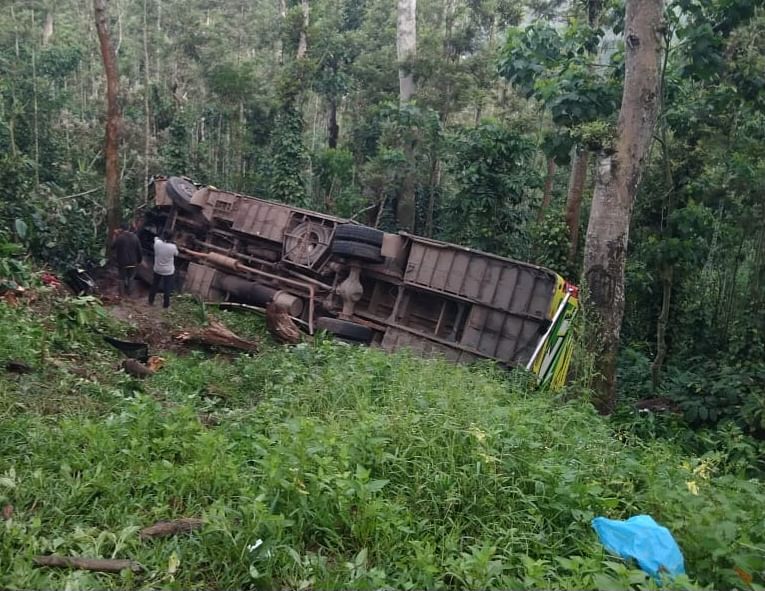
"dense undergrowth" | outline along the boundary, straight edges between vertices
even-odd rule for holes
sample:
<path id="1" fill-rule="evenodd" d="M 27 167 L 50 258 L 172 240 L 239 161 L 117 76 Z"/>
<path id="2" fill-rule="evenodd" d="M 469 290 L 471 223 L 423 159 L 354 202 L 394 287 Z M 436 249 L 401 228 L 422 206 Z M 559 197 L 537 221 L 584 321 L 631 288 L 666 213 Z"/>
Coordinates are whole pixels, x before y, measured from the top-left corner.
<path id="1" fill-rule="evenodd" d="M 673 582 L 676 587 L 761 588 L 765 563 L 765 487 L 724 449 L 694 458 L 683 452 L 677 442 L 635 435 L 638 430 L 607 422 L 585 404 L 530 390 L 524 381 L 485 365 L 467 368 L 321 340 L 292 347 L 267 346 L 258 356 L 167 355 L 167 365 L 156 375 L 140 383 L 118 371 L 118 354 L 101 348 L 95 329 L 126 330 L 105 318 L 95 302 L 42 296 L 34 310 L 0 304 L 0 359 L 22 359 L 34 367 L 31 375 L 0 377 L 0 505 L 13 505 L 13 517 L 0 525 L 0 586 L 14 588 L 393 588 L 654 588 L 656 582 L 603 552 L 589 524 L 597 514 L 620 518 L 647 512 L 672 530 L 685 554 L 689 578 Z M 45 570 L 32 565 L 33 555 L 52 553 L 138 560 L 147 570 L 139 576 Z M 206 523 L 200 532 L 164 540 L 141 541 L 137 531 L 157 520 L 200 515 Z M 225 320 L 242 332 L 252 328 L 248 317 L 229 315 Z M 188 303 L 176 314 L 185 323 L 200 317 Z"/>

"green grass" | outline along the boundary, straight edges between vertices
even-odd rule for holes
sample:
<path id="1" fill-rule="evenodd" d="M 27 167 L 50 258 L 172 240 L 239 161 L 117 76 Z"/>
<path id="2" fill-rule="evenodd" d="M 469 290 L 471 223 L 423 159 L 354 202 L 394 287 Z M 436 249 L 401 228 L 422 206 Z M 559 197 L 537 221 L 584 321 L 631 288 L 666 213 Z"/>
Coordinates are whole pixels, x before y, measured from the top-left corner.
<path id="1" fill-rule="evenodd" d="M 640 439 L 615 429 L 584 403 L 561 401 L 487 365 L 466 368 L 319 340 L 292 348 L 269 346 L 258 356 L 167 355 L 167 364 L 158 374 L 140 383 L 116 371 L 117 353 L 102 351 L 81 323 L 66 342 L 42 329 L 45 319 L 0 306 L 0 359 L 23 356 L 37 368 L 31 376 L 0 378 L 0 503 L 14 505 L 14 519 L 0 523 L 0 588 L 173 588 L 177 589 L 306 588 L 655 588 L 655 582 L 604 553 L 589 525 L 593 516 L 625 517 L 646 512 L 672 530 L 684 552 L 690 580 L 676 581 L 677 587 L 745 588 L 739 569 L 761 585 L 765 558 L 765 486 L 727 473 L 725 456 L 685 457 L 672 442 Z M 111 575 L 43 569 L 32 566 L 32 555 L 51 553 L 137 560 L 147 568 L 143 575 Z M 181 516 L 203 516 L 206 525 L 197 533 L 148 542 L 139 540 L 138 530 L 158 520 Z M 66 363 L 91 363 L 93 378 L 73 377 L 67 366 L 45 362 L 73 349 L 78 355 Z M 231 314 L 225 320 L 240 331 L 259 332 L 246 316 Z"/>

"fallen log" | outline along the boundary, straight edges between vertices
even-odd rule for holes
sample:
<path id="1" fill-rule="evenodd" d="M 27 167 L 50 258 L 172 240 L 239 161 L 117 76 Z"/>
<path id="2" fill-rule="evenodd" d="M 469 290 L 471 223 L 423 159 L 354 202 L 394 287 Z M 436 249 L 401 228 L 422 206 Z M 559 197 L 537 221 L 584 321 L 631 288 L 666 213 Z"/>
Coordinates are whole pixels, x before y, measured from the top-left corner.
<path id="1" fill-rule="evenodd" d="M 170 521 L 160 521 L 151 526 L 145 528 L 140 531 L 139 536 L 141 539 L 145 539 L 167 537 L 181 533 L 187 533 L 199 529 L 203 526 L 203 520 L 198 518 L 180 518 Z"/>
<path id="2" fill-rule="evenodd" d="M 240 337 L 217 321 L 211 321 L 209 326 L 205 328 L 192 331 L 185 331 L 176 335 L 175 338 L 178 342 L 185 344 L 199 344 L 209 346 L 218 346 L 232 348 L 250 352 L 257 352 L 259 347 L 258 343 Z"/>
<path id="3" fill-rule="evenodd" d="M 264 315 L 266 314 L 267 310 L 263 307 L 235 302 L 225 302 L 205 301 L 205 306 L 216 306 L 222 309 L 230 309 L 235 310 L 239 309 L 251 311 Z M 291 316 L 292 322 L 302 327 L 307 331 L 309 327 L 309 323 L 297 317 Z"/>
<path id="4" fill-rule="evenodd" d="M 39 566 L 62 568 L 71 568 L 75 569 L 102 572 L 118 573 L 124 570 L 129 570 L 137 574 L 145 569 L 136 561 L 121 559 L 98 559 L 78 557 L 69 557 L 54 555 L 48 556 L 37 556 L 33 559 L 35 564 Z"/>
<path id="5" fill-rule="evenodd" d="M 155 371 L 151 368 L 134 359 L 127 359 L 123 361 L 122 366 L 126 373 L 138 378 L 143 378 L 154 375 Z"/>

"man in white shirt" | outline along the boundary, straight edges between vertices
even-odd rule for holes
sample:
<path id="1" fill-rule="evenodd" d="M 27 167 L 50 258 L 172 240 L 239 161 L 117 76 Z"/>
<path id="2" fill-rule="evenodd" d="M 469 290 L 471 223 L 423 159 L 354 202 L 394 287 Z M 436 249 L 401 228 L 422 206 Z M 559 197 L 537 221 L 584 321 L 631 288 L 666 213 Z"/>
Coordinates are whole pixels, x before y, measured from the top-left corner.
<path id="1" fill-rule="evenodd" d="M 148 301 L 149 305 L 153 305 L 156 294 L 160 287 L 162 288 L 164 297 L 163 302 L 163 308 L 169 308 L 170 304 L 170 296 L 173 288 L 175 268 L 174 265 L 174 258 L 179 252 L 177 246 L 171 242 L 172 236 L 169 231 L 165 231 L 161 237 L 155 237 L 154 242 L 154 251 L 153 282 L 149 292 L 149 296 Z"/>

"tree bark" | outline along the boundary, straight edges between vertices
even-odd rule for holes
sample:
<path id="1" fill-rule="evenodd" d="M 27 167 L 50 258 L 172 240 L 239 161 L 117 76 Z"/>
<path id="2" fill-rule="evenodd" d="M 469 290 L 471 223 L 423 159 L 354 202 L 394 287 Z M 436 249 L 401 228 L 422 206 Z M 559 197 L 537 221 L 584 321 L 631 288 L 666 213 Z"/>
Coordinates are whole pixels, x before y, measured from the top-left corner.
<path id="1" fill-rule="evenodd" d="M 180 518 L 170 521 L 161 521 L 144 528 L 139 533 L 140 540 L 168 537 L 178 534 L 191 532 L 202 528 L 204 524 L 203 520 L 199 518 Z"/>
<path id="2" fill-rule="evenodd" d="M 660 383 L 660 372 L 667 354 L 666 331 L 668 325 L 673 284 L 673 268 L 670 267 L 664 271 L 662 281 L 662 307 L 657 322 L 657 346 L 655 359 L 651 365 L 651 372 L 652 388 L 655 393 Z"/>
<path id="3" fill-rule="evenodd" d="M 432 162 L 429 187 L 428 190 L 429 195 L 428 202 L 428 206 L 426 218 L 425 236 L 432 237 L 434 230 L 434 219 L 435 205 L 438 189 L 440 185 L 441 173 L 441 161 L 437 158 L 433 158 Z"/>
<path id="4" fill-rule="evenodd" d="M 339 126 L 337 120 L 337 99 L 333 97 L 329 101 L 328 124 L 327 123 L 328 139 L 328 147 L 332 150 L 337 148 L 339 132 Z"/>
<path id="5" fill-rule="evenodd" d="M 36 61 L 36 50 L 33 48 L 31 52 L 32 74 L 33 98 L 33 125 L 34 143 L 35 165 L 35 187 L 37 188 L 40 183 L 40 161 L 39 138 L 39 117 L 37 84 Z"/>
<path id="6" fill-rule="evenodd" d="M 149 169 L 151 124 L 150 123 L 150 104 L 149 100 L 150 86 L 150 80 L 148 38 L 147 7 L 148 0 L 144 0 L 143 5 L 143 41 L 144 63 L 144 115 L 145 119 L 144 126 L 144 163 L 143 186 L 143 203 L 148 203 L 149 185 L 148 186 Z"/>
<path id="7" fill-rule="evenodd" d="M 547 171 L 543 191 L 543 197 L 541 205 L 537 215 L 537 221 L 542 222 L 551 201 L 554 180 L 554 176 L 556 171 L 556 163 L 552 157 L 547 157 Z"/>
<path id="8" fill-rule="evenodd" d="M 416 91 L 414 76 L 411 70 L 411 64 L 405 63 L 416 56 L 416 0 L 398 0 L 397 25 L 397 55 L 399 63 L 400 107 L 410 102 Z M 415 231 L 416 207 L 416 191 L 414 173 L 414 149 L 409 141 L 403 148 L 408 165 L 403 181 L 403 185 L 396 204 L 396 220 L 399 229 L 411 232 Z"/>
<path id="9" fill-rule="evenodd" d="M 565 217 L 565 221 L 569 231 L 569 249 L 568 258 L 570 263 L 574 263 L 578 248 L 580 214 L 589 161 L 589 151 L 585 148 L 579 146 L 574 148 L 574 153 L 571 164 L 571 172 L 567 197 Z M 588 25 L 593 29 L 597 29 L 602 6 L 602 0 L 586 0 Z M 594 60 L 594 52 L 590 52 Z M 593 69 L 591 64 L 589 70 Z"/>
<path id="10" fill-rule="evenodd" d="M 404 153 L 407 163 L 407 169 L 402 182 L 402 187 L 397 199 L 396 208 L 396 218 L 398 229 L 409 232 L 415 232 L 416 210 L 416 188 L 414 162 L 415 156 L 413 147 L 408 141 L 404 148 Z"/>
<path id="11" fill-rule="evenodd" d="M 132 560 L 114 559 L 104 559 L 50 555 L 48 556 L 37 556 L 33 558 L 34 563 L 39 566 L 95 571 L 103 572 L 118 573 L 124 570 L 129 570 L 135 573 L 141 573 L 144 569 L 140 564 Z"/>
<path id="12" fill-rule="evenodd" d="M 276 49 L 277 63 L 283 66 L 284 60 L 284 52 L 282 36 L 281 34 L 277 37 L 276 44 Z M 282 25 L 286 20 L 287 11 L 286 0 L 278 0 L 278 9 L 281 20 Z"/>
<path id="13" fill-rule="evenodd" d="M 118 228 L 121 220 L 120 182 L 119 171 L 119 156 L 118 152 L 121 121 L 121 113 L 118 100 L 119 90 L 119 76 L 116 55 L 109 36 L 106 9 L 106 0 L 94 0 L 95 22 L 106 79 L 107 116 L 105 130 L 105 184 L 107 233 L 107 252 L 114 232 Z"/>
<path id="14" fill-rule="evenodd" d="M 305 58 L 308 46 L 307 43 L 307 32 L 309 25 L 309 4 L 308 0 L 301 0 L 301 7 L 303 18 L 302 26 L 300 31 L 299 42 L 297 52 L 297 59 L 299 60 Z"/>
<path id="15" fill-rule="evenodd" d="M 20 56 L 20 52 L 19 31 L 18 24 L 15 13 L 14 6 L 15 3 L 12 3 L 10 9 L 11 7 L 11 18 L 13 23 L 14 33 L 14 37 L 15 53 L 17 60 Z"/>
<path id="16" fill-rule="evenodd" d="M 625 77 L 622 101 L 613 151 L 600 158 L 585 247 L 584 274 L 589 293 L 588 306 L 594 324 L 591 347 L 596 356 L 595 402 L 601 412 L 609 413 L 613 410 L 616 398 L 615 371 L 624 306 L 624 275 L 630 220 L 636 194 L 658 114 L 660 84 L 659 65 L 661 50 L 663 0 L 628 0 L 626 6 L 625 29 Z"/>
<path id="17" fill-rule="evenodd" d="M 183 344 L 188 343 L 232 348 L 254 353 L 258 351 L 259 345 L 254 341 L 245 339 L 237 335 L 220 323 L 212 320 L 207 328 L 181 332 L 175 336 L 175 340 Z"/>
<path id="18" fill-rule="evenodd" d="M 43 29 L 42 39 L 42 43 L 43 47 L 47 47 L 49 44 L 54 33 L 54 16 L 52 10 L 48 10 L 45 15 L 45 19 Z"/>
<path id="19" fill-rule="evenodd" d="M 416 0 L 398 0 L 397 23 L 397 56 L 399 64 L 400 102 L 402 104 L 409 102 L 416 91 L 414 76 L 409 67 L 405 62 L 412 59 L 416 54 Z"/>
<path id="20" fill-rule="evenodd" d="M 589 161 L 589 152 L 585 149 L 575 149 L 575 153 L 571 165 L 571 173 L 569 183 L 566 206 L 565 219 L 569 234 L 569 251 L 568 255 L 571 262 L 575 259 L 578 247 L 578 239 L 581 205 L 587 176 L 587 172 Z"/>

